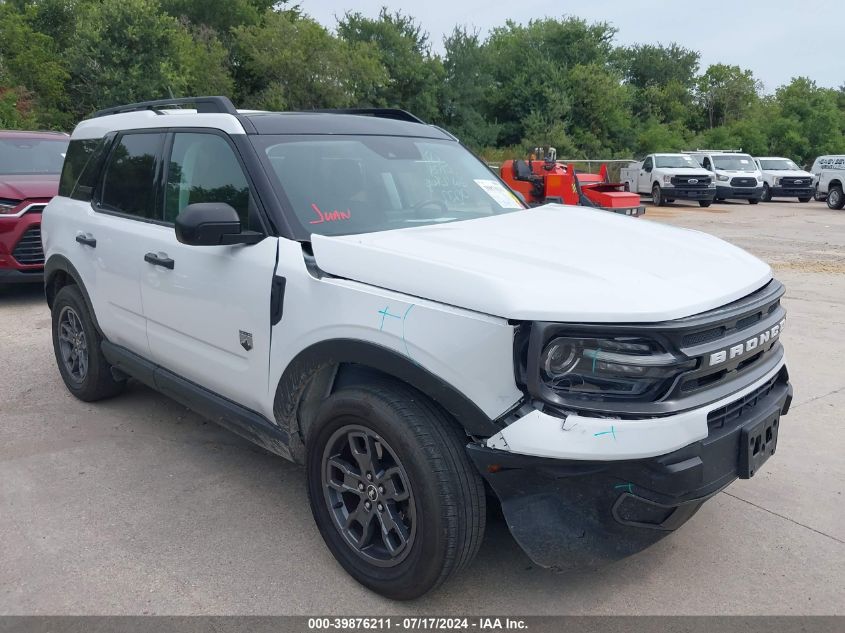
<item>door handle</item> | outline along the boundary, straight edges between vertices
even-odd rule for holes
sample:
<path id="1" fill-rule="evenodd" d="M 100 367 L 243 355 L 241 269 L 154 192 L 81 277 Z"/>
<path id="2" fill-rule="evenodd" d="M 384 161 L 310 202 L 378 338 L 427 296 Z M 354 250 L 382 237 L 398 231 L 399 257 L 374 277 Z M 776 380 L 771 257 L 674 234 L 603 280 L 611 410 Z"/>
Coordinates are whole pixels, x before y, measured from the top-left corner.
<path id="1" fill-rule="evenodd" d="M 80 233 L 75 236 L 75 241 L 80 244 L 88 246 L 92 248 L 96 248 L 97 240 L 92 236 Z"/>
<path id="2" fill-rule="evenodd" d="M 151 264 L 172 270 L 174 269 L 175 261 L 165 255 L 161 258 L 157 253 L 149 252 L 144 255 L 144 261 Z"/>

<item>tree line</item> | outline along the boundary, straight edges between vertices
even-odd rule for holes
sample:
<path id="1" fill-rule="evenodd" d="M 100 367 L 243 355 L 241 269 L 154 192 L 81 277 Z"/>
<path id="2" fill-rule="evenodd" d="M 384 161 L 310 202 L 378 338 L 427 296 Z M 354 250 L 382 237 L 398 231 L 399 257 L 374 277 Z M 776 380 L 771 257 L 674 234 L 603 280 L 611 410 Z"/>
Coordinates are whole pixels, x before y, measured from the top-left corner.
<path id="1" fill-rule="evenodd" d="M 429 36 L 412 16 L 385 8 L 375 17 L 352 11 L 338 17 L 334 30 L 325 28 L 296 6 L 273 0 L 0 0 L 0 128 L 44 128 L 66 130 L 99 108 L 149 99 L 207 94 L 227 94 L 242 108 L 281 110 L 350 107 L 399 107 L 444 127 L 490 160 L 524 154 L 535 146 L 554 146 L 567 158 L 615 158 L 699 147 L 740 148 L 754 154 L 785 155 L 805 164 L 819 154 L 845 153 L 845 87 L 829 90 L 802 76 L 766 95 L 751 70 L 719 63 L 701 69 L 699 53 L 674 43 L 616 46 L 614 25 L 567 16 L 520 23 L 509 21 L 485 35 L 459 25 L 444 40 L 441 53 L 435 51 Z"/>

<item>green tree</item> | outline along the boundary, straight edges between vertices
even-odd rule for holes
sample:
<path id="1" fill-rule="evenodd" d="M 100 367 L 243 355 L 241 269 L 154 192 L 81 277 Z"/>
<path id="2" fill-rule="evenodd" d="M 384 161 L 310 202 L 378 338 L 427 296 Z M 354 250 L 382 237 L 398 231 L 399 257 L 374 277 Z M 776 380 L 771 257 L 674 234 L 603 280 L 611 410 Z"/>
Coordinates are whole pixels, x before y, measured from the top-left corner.
<path id="1" fill-rule="evenodd" d="M 0 4 L 0 81 L 0 90 L 5 96 L 5 108 L 8 113 L 8 104 L 14 102 L 20 110 L 21 121 L 27 121 L 47 127 L 61 126 L 68 123 L 70 118 L 62 110 L 66 103 L 64 88 L 69 75 L 63 59 L 50 36 L 36 31 L 29 23 L 27 14 L 16 10 L 10 5 Z"/>
<path id="2" fill-rule="evenodd" d="M 214 30 L 220 37 L 227 39 L 232 28 L 260 24 L 266 12 L 278 4 L 284 4 L 273 0 L 161 0 L 162 9 L 170 15 L 185 20 L 196 27 L 205 27 Z"/>
<path id="3" fill-rule="evenodd" d="M 573 140 L 587 158 L 629 153 L 633 138 L 631 126 L 630 95 L 627 87 L 621 84 L 619 76 L 602 65 L 593 63 L 573 66 L 568 77 L 568 90 L 572 104 L 571 115 L 571 132 Z"/>
<path id="4" fill-rule="evenodd" d="M 357 12 L 348 12 L 338 21 L 337 30 L 340 39 L 352 46 L 369 45 L 377 52 L 378 60 L 387 71 L 387 82 L 377 87 L 368 101 L 360 105 L 397 107 L 407 110 L 428 121 L 439 122 L 439 91 L 444 75 L 443 65 L 440 59 L 432 55 L 427 35 L 413 18 L 399 12 L 391 13 L 384 7 L 376 19 L 368 18 Z"/>
<path id="5" fill-rule="evenodd" d="M 493 81 L 486 49 L 481 42 L 478 32 L 469 32 L 464 28 L 455 28 L 451 35 L 444 40 L 445 55 L 444 60 L 444 81 L 441 91 L 441 102 L 440 107 L 442 123 L 465 143 L 476 148 L 494 145 L 497 139 L 499 126 L 489 120 L 485 115 L 483 108 Z"/>
<path id="6" fill-rule="evenodd" d="M 760 82 L 754 79 L 753 74 L 750 70 L 743 70 L 738 66 L 716 64 L 710 66 L 698 80 L 696 88 L 696 96 L 699 104 L 705 112 L 707 123 L 710 128 L 735 122 L 745 116 L 759 97 L 762 86 Z"/>
<path id="7" fill-rule="evenodd" d="M 237 27 L 233 32 L 236 63 L 239 68 L 240 96 L 245 105 L 278 110 L 344 107 L 371 102 L 383 89 L 388 80 L 385 70 L 380 64 L 378 53 L 372 44 L 343 41 L 333 37 L 326 29 L 313 20 L 294 11 L 268 12 L 261 24 Z"/>

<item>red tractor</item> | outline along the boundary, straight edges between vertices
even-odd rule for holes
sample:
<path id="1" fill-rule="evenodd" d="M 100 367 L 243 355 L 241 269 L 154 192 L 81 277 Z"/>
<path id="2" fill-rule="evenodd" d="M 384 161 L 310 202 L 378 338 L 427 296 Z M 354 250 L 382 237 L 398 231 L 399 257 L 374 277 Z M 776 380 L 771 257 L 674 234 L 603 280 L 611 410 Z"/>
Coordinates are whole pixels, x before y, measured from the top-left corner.
<path id="1" fill-rule="evenodd" d="M 607 166 L 603 164 L 598 174 L 578 172 L 570 165 L 557 162 L 555 148 L 549 148 L 545 153 L 542 148 L 536 148 L 535 153 L 527 160 L 518 159 L 505 161 L 500 168 L 500 176 L 513 190 L 521 193 L 529 205 L 534 206 L 551 203 L 592 207 L 632 216 L 641 216 L 645 211 L 638 194 L 626 191 L 623 183 L 608 182 Z M 536 160 L 535 155 L 544 155 L 544 160 Z"/>

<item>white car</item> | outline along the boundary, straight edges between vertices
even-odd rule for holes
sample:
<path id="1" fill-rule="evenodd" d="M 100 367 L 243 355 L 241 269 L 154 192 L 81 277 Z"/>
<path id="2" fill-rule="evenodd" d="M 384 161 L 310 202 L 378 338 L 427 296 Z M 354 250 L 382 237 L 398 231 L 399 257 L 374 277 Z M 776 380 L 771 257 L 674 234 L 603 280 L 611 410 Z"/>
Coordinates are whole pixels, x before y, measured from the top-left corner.
<path id="1" fill-rule="evenodd" d="M 801 203 L 809 202 L 813 197 L 815 189 L 813 174 L 800 169 L 791 159 L 780 157 L 755 157 L 754 161 L 762 173 L 763 177 L 763 189 L 761 200 L 767 202 L 775 198 L 798 198 Z"/>
<path id="2" fill-rule="evenodd" d="M 751 204 L 757 204 L 763 196 L 763 175 L 751 156 L 738 150 L 695 150 L 686 153 L 694 157 L 701 165 L 705 169 L 712 174 L 716 184 L 716 201 L 721 201 L 735 199 L 746 200 Z"/>
<path id="3" fill-rule="evenodd" d="M 620 178 L 625 184 L 625 189 L 644 195 L 650 195 L 654 204 L 659 206 L 679 200 L 697 201 L 701 207 L 709 207 L 716 194 L 716 186 L 711 174 L 700 166 L 691 156 L 680 153 L 659 153 L 647 155 L 642 162 L 633 162 L 620 170 Z"/>
<path id="4" fill-rule="evenodd" d="M 829 155 L 817 157 L 811 169 L 816 184 L 815 195 L 817 200 L 826 200 L 828 207 L 834 210 L 839 210 L 845 207 L 845 196 L 843 192 L 843 184 L 845 184 L 845 155 Z"/>
<path id="5" fill-rule="evenodd" d="M 305 465 L 310 510 L 330 551 L 355 580 L 395 600 L 421 596 L 472 562 L 485 528 L 485 481 L 497 496 L 513 536 L 538 565 L 562 569 L 606 563 L 644 549 L 687 521 L 705 501 L 736 479 L 752 477 L 775 451 L 781 417 L 790 409 L 791 389 L 779 336 L 784 325 L 783 288 L 764 262 L 715 237 L 591 209 L 551 205 L 528 210 L 489 169 L 447 133 L 399 110 L 286 113 L 240 112 L 223 96 L 140 103 L 101 112 L 75 127 L 57 195 L 44 212 L 45 281 L 58 371 L 69 391 L 86 402 L 116 396 L 132 378 L 169 396 L 279 455 Z"/>

